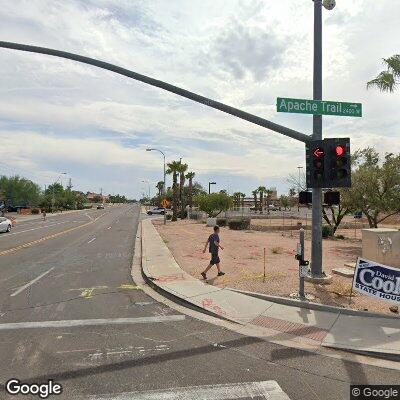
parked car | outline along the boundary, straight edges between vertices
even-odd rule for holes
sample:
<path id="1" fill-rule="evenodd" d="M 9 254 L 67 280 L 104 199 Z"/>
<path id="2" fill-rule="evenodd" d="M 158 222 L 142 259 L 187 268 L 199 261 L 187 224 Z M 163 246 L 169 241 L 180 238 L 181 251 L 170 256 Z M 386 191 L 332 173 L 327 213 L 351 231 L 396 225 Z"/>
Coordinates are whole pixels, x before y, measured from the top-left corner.
<path id="1" fill-rule="evenodd" d="M 104 204 L 99 204 L 101 205 L 97 205 L 97 209 L 104 209 L 105 208 Z"/>
<path id="2" fill-rule="evenodd" d="M 12 221 L 9 219 L 4 217 L 0 217 L 0 232 L 10 232 L 12 227 Z"/>
<path id="3" fill-rule="evenodd" d="M 161 207 L 158 207 L 154 208 L 152 210 L 148 210 L 147 213 L 149 215 L 164 215 L 165 213 L 165 208 Z"/>
<path id="4" fill-rule="evenodd" d="M 268 210 L 273 211 L 278 211 L 278 209 L 279 209 L 276 205 L 272 204 L 268 206 Z"/>

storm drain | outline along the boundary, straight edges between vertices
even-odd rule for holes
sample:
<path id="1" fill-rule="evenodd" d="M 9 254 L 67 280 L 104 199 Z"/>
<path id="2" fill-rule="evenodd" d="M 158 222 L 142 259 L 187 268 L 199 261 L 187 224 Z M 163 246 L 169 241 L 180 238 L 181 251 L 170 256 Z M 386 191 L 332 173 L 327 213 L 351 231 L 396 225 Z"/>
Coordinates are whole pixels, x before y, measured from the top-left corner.
<path id="1" fill-rule="evenodd" d="M 267 328 L 281 332 L 288 333 L 295 336 L 300 336 L 309 338 L 316 341 L 322 341 L 326 336 L 328 332 L 327 330 L 319 328 L 298 323 L 291 322 L 284 320 L 263 316 L 258 316 L 250 322 L 251 324 Z"/>

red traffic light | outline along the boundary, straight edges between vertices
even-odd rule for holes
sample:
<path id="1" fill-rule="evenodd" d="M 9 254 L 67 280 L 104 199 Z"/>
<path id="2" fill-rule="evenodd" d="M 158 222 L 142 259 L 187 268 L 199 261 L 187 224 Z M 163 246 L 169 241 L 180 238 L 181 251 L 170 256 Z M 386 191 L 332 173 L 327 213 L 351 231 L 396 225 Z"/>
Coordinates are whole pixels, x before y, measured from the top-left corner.
<path id="1" fill-rule="evenodd" d="M 324 156 L 324 152 L 323 149 L 322 149 L 319 147 L 317 148 L 313 151 L 313 155 L 318 158 L 322 157 Z"/>
<path id="2" fill-rule="evenodd" d="M 346 151 L 345 146 L 341 145 L 337 145 L 335 149 L 336 155 L 338 156 L 342 156 L 344 155 Z"/>

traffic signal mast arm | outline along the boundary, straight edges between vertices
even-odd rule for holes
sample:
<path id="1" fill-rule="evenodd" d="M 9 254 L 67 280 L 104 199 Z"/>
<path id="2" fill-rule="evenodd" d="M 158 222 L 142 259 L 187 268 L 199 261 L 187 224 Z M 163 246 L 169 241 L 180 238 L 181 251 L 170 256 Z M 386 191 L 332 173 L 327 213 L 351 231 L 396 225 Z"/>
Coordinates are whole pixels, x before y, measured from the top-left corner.
<path id="1" fill-rule="evenodd" d="M 146 76 L 118 66 L 95 59 L 68 52 L 47 48 L 22 44 L 10 42 L 0 41 L 0 47 L 49 55 L 72 60 L 91 65 L 134 79 L 170 92 L 189 99 L 237 117 L 252 123 L 266 128 L 305 143 L 312 140 L 311 136 L 302 133 L 272 122 L 263 118 L 257 116 L 227 105 L 159 80 Z"/>

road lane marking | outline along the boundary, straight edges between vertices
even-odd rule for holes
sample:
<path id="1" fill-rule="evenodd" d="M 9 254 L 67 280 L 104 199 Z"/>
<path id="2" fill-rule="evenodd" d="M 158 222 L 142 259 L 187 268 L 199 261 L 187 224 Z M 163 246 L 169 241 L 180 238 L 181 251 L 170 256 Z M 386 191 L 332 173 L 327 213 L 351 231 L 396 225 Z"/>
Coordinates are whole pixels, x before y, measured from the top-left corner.
<path id="1" fill-rule="evenodd" d="M 7 235 L 3 237 L 6 238 L 10 236 L 28 232 L 32 231 L 49 227 L 51 227 L 62 224 L 71 223 L 75 223 L 80 222 L 82 221 L 62 221 L 64 222 L 60 222 L 49 225 L 42 226 L 25 230 L 21 231 L 13 232 Z"/>
<path id="2" fill-rule="evenodd" d="M 53 270 L 56 267 L 53 267 L 47 271 L 36 278 L 29 282 L 25 285 L 21 287 L 9 296 L 13 297 L 17 295 L 38 281 L 43 277 Z"/>
<path id="3" fill-rule="evenodd" d="M 93 400 L 183 400 L 197 400 L 201 399 L 224 400 L 233 400 L 238 399 L 247 400 L 252 399 L 291 400 L 281 388 L 277 382 L 272 380 L 270 381 L 253 382 L 230 384 L 222 384 L 182 387 L 157 390 L 141 391 L 102 395 L 89 395 L 84 399 Z"/>
<path id="4" fill-rule="evenodd" d="M 96 237 L 93 238 L 89 241 L 86 243 L 89 244 L 96 240 Z"/>
<path id="5" fill-rule="evenodd" d="M 131 284 L 122 284 L 117 288 L 122 289 L 140 290 L 141 288 L 139 286 Z"/>
<path id="6" fill-rule="evenodd" d="M 106 214 L 104 213 L 92 221 L 83 224 L 76 227 L 70 228 L 66 230 L 47 236 L 41 238 L 12 248 L 6 250 L 0 251 L 0 256 L 3 256 L 20 250 L 34 245 L 42 242 L 59 236 L 70 232 L 75 230 L 92 224 L 98 220 L 100 218 Z"/>
<path id="7" fill-rule="evenodd" d="M 81 291 L 80 297 L 82 297 L 88 299 L 92 298 L 93 291 L 97 289 L 106 289 L 109 287 L 107 286 L 95 286 L 97 287 L 85 288 L 73 289 L 69 289 L 70 291 L 74 291 L 76 290 Z"/>
<path id="8" fill-rule="evenodd" d="M 33 322 L 5 323 L 0 325 L 0 330 L 7 330 L 47 328 L 61 328 L 70 327 L 93 326 L 107 325 L 140 324 L 153 323 L 176 322 L 185 320 L 185 315 L 168 315 L 166 316 L 147 317 L 127 318 L 94 319 L 78 320 L 45 321 Z"/>
<path id="9" fill-rule="evenodd" d="M 94 220 L 93 219 L 92 217 L 87 214 L 89 213 L 85 213 L 85 214 L 90 220 Z"/>

